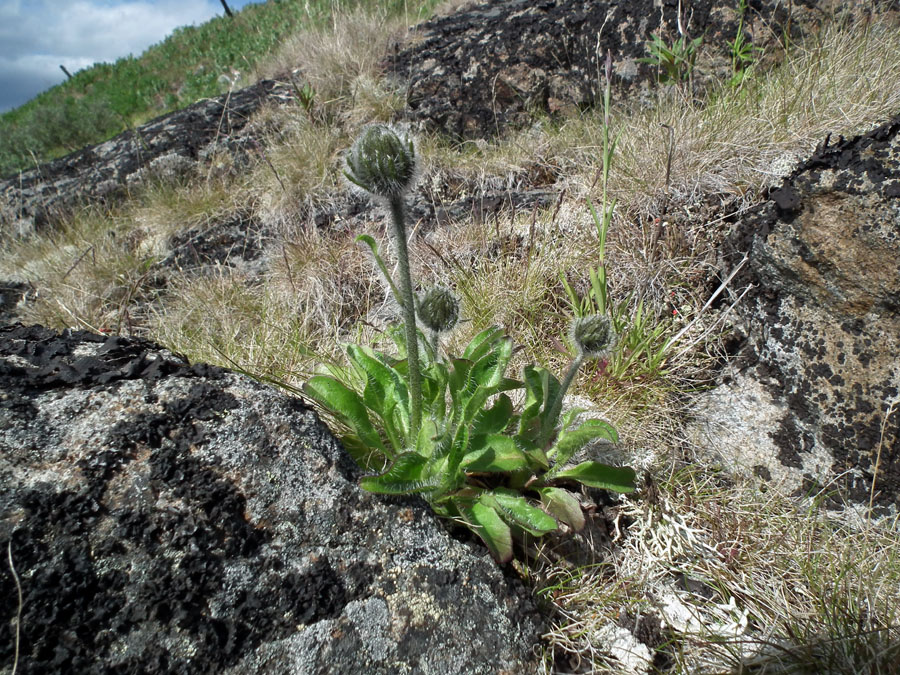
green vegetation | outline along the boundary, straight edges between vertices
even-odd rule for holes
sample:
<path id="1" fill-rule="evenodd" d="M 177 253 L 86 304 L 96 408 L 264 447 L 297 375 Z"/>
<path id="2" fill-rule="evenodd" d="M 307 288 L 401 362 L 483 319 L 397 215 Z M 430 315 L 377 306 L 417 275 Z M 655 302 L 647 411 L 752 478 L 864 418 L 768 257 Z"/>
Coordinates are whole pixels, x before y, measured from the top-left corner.
<path id="1" fill-rule="evenodd" d="M 6 176 L 104 140 L 155 117 L 186 106 L 202 98 L 219 95 L 234 86 L 246 86 L 254 81 L 253 74 L 260 59 L 268 56 L 288 37 L 303 29 L 321 27 L 330 21 L 334 13 L 358 8 L 375 7 L 389 16 L 403 16 L 412 4 L 401 0 L 317 0 L 302 3 L 285 0 L 270 0 L 264 4 L 252 4 L 235 13 L 232 19 L 222 16 L 201 25 L 178 28 L 164 41 L 147 49 L 142 55 L 121 58 L 113 64 L 101 63 L 77 72 L 71 79 L 46 91 L 22 106 L 0 115 L 0 176 Z M 414 3 L 423 13 L 436 3 Z"/>
<path id="2" fill-rule="evenodd" d="M 687 80 L 692 73 L 698 49 L 702 42 L 702 36 L 690 40 L 684 35 L 680 36 L 670 45 L 659 35 L 653 34 L 647 48 L 650 56 L 638 60 L 657 67 L 659 81 L 663 83 L 677 83 Z"/>
<path id="3" fill-rule="evenodd" d="M 362 488 L 383 494 L 421 494 L 438 514 L 464 523 L 483 540 L 498 561 L 507 562 L 513 557 L 513 538 L 538 537 L 558 529 L 559 522 L 578 532 L 586 525 L 579 500 L 566 486 L 577 484 L 629 493 L 634 490 L 634 471 L 587 460 L 570 467 L 568 463 L 585 445 L 598 439 L 616 443 L 616 431 L 604 421 L 589 420 L 573 425 L 582 409 L 570 409 L 561 419 L 563 400 L 584 360 L 604 357 L 617 338 L 607 316 L 597 314 L 574 319 L 571 334 L 577 353 L 562 383 L 544 367 L 525 365 L 522 382 L 505 376 L 513 353 L 513 343 L 495 326 L 475 335 L 459 357 L 441 355 L 439 334 L 451 332 L 459 318 L 458 300 L 447 288 L 435 287 L 415 299 L 411 280 L 403 200 L 415 183 L 417 159 L 413 142 L 380 125 L 364 129 L 347 158 L 346 178 L 388 208 L 400 282 L 395 284 L 371 237 L 362 235 L 403 314 L 404 328 L 388 330 L 397 347 L 397 358 L 361 345 L 347 345 L 350 367 L 331 366 L 332 375 L 312 377 L 302 390 L 344 426 L 343 442 L 362 466 L 388 465 L 382 474 L 361 479 Z M 507 392 L 525 389 L 523 409 L 517 415 Z M 430 342 L 418 334 L 417 320 L 433 334 Z"/>

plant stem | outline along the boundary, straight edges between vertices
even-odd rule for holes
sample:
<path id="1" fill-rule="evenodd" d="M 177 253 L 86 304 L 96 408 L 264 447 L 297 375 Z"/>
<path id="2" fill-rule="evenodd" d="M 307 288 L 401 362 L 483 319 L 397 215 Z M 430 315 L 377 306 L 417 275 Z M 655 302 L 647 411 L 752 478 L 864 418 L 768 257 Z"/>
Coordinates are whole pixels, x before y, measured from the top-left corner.
<path id="1" fill-rule="evenodd" d="M 406 332 L 408 368 L 409 375 L 410 419 L 409 439 L 417 438 L 421 421 L 421 381 L 415 313 L 415 304 L 410 270 L 402 196 L 393 196 L 389 200 L 396 251 L 399 263 L 399 289 Z"/>

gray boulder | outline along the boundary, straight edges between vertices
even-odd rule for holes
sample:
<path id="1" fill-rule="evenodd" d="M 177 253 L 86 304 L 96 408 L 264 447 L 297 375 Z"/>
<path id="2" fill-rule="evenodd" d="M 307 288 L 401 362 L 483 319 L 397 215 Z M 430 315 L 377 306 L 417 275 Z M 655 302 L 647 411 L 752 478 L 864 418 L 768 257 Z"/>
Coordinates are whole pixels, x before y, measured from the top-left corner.
<path id="1" fill-rule="evenodd" d="M 756 287 L 743 311 L 745 339 L 734 366 L 722 386 L 699 398 L 693 430 L 697 441 L 729 463 L 752 469 L 762 477 L 804 494 L 823 490 L 831 503 L 866 505 L 872 497 L 878 513 L 897 513 L 900 508 L 900 116 L 874 130 L 851 140 L 826 141 L 777 188 L 757 212 L 740 223 L 734 235 L 732 261 L 749 251 L 748 273 L 736 282 Z"/>
<path id="2" fill-rule="evenodd" d="M 56 332 L 22 324 L 0 328 L 0 540 L 5 562 L 0 568 L 0 673 L 10 673 L 13 656 L 16 588 L 6 560 L 8 542 L 24 595 L 18 675 L 33 673 L 343 673 L 521 673 L 532 672 L 541 623 L 528 592 L 505 576 L 480 546 L 452 538 L 421 501 L 388 501 L 358 489 L 359 470 L 313 413 L 302 402 L 233 372 L 188 362 L 146 341 L 80 332 Z"/>

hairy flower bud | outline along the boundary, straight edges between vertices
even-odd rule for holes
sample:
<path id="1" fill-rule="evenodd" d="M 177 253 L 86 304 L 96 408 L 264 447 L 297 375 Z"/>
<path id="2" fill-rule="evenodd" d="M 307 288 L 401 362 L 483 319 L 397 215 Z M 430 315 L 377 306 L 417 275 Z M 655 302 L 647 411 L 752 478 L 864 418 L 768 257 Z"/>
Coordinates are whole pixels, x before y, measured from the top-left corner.
<path id="1" fill-rule="evenodd" d="M 419 319 L 425 327 L 435 333 L 445 333 L 455 327 L 459 318 L 459 302 L 453 292 L 443 286 L 435 286 L 424 293 L 419 297 L 417 305 L 417 314 Z"/>
<path id="2" fill-rule="evenodd" d="M 401 196 L 412 188 L 415 183 L 417 171 L 417 160 L 412 139 L 401 137 L 388 126 L 376 124 L 366 127 L 355 142 L 346 159 L 347 169 L 344 173 L 348 180 L 374 196 L 386 199 L 394 199 Z"/>
<path id="3" fill-rule="evenodd" d="M 617 336 L 610 320 L 607 316 L 597 314 L 573 319 L 570 329 L 570 336 L 578 351 L 586 358 L 602 358 L 614 347 L 617 341 Z"/>

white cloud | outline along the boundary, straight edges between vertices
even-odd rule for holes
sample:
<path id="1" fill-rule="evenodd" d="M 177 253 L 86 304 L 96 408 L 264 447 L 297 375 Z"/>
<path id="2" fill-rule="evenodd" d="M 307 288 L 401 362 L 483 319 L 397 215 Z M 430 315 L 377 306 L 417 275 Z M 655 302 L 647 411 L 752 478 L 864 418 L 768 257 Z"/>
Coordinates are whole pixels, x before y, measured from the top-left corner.
<path id="1" fill-rule="evenodd" d="M 69 0 L 0 0 L 0 111 L 19 105 L 49 86 L 66 79 L 58 65 L 63 64 L 72 72 L 97 62 L 110 62 L 129 54 L 138 55 L 149 46 L 162 40 L 178 26 L 201 23 L 223 12 L 221 4 L 214 0 Z"/>

